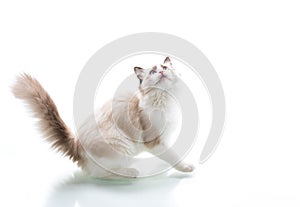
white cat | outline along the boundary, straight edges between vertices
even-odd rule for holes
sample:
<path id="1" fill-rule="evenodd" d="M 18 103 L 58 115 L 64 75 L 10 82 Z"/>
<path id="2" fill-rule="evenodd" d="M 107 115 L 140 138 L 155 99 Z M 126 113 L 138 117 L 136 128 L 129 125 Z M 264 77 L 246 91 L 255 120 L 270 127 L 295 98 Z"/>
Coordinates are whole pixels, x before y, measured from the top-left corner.
<path id="1" fill-rule="evenodd" d="M 83 171 L 94 177 L 107 177 L 111 178 L 126 177 L 139 177 L 139 170 L 131 167 L 133 161 L 133 157 L 141 152 L 146 151 L 173 165 L 175 161 L 181 160 L 174 151 L 170 150 L 167 144 L 171 131 L 176 127 L 176 123 L 173 111 L 174 100 L 172 99 L 172 95 L 177 78 L 178 79 L 169 57 L 167 57 L 163 64 L 159 64 L 147 69 L 143 69 L 135 66 L 134 70 L 140 82 L 138 93 L 130 95 L 131 97 L 115 99 L 108 102 L 101 107 L 96 117 L 96 124 L 92 115 L 80 128 L 76 139 L 61 118 L 53 101 L 37 80 L 26 74 L 19 76 L 12 88 L 14 95 L 18 98 L 25 100 L 34 113 L 34 115 L 39 121 L 40 130 L 53 147 L 69 157 L 81 167 Z M 194 167 L 181 161 L 174 166 L 175 169 L 184 172 L 190 172 L 194 170 Z"/>

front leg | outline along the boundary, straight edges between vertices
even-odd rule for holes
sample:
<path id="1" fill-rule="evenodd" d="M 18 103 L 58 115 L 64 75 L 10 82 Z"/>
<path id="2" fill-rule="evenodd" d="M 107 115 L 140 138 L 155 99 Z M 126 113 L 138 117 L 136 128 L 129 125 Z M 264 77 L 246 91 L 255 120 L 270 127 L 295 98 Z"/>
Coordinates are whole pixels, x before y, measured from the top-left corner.
<path id="1" fill-rule="evenodd" d="M 183 172 L 191 172 L 194 170 L 194 166 L 190 164 L 188 164 L 182 161 L 179 160 L 182 160 L 181 159 L 178 155 L 173 149 L 169 148 L 164 144 L 162 143 L 160 143 L 153 146 L 146 145 L 147 149 L 148 152 L 156 156 L 165 161 L 175 168 L 177 170 Z M 180 161 L 180 162 L 178 164 L 178 161 Z"/>

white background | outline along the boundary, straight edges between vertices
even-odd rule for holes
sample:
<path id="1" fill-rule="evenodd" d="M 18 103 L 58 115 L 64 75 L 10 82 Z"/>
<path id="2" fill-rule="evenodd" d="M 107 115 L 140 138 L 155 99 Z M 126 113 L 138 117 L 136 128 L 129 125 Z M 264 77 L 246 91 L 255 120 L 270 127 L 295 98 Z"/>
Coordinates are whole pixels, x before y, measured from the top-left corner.
<path id="1" fill-rule="evenodd" d="M 299 130 L 300 112 L 299 83 L 300 27 L 300 2 L 291 0 L 273 1 L 260 0 L 246 1 L 155 1 L 52 1 L 45 4 L 40 1 L 0 1 L 0 114 L 1 138 L 0 153 L 1 169 L 0 184 L 0 206 L 118 206 L 126 204 L 130 206 L 295 206 L 300 206 L 300 170 L 299 166 L 300 152 Z M 8 88 L 17 73 L 24 72 L 30 73 L 38 79 L 53 97 L 64 119 L 69 126 L 73 126 L 72 113 L 72 106 L 74 87 L 80 72 L 86 62 L 99 48 L 117 38 L 134 33 L 148 31 L 169 33 L 182 37 L 197 46 L 211 61 L 220 77 L 225 91 L 227 107 L 226 127 L 218 149 L 208 161 L 202 165 L 197 165 L 197 171 L 191 176 L 184 176 L 174 172 L 169 175 L 134 182 L 114 183 L 85 179 L 71 178 L 78 169 L 69 160 L 50 150 L 35 129 L 33 119 L 29 117 L 24 106 L 11 95 Z"/>

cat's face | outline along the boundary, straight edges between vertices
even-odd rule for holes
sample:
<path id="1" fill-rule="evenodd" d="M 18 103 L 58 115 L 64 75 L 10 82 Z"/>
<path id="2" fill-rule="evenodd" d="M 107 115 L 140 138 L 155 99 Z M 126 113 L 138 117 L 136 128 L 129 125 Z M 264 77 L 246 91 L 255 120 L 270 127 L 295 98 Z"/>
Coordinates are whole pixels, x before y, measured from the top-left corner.
<path id="1" fill-rule="evenodd" d="M 164 61 L 164 63 L 156 65 L 151 68 L 147 69 L 144 69 L 139 67 L 135 67 L 134 70 L 137 76 L 137 77 L 140 81 L 140 85 L 143 90 L 143 88 L 154 87 L 164 89 L 169 89 L 173 88 L 174 84 L 176 83 L 177 77 L 177 76 L 171 62 L 169 57 L 167 57 Z"/>

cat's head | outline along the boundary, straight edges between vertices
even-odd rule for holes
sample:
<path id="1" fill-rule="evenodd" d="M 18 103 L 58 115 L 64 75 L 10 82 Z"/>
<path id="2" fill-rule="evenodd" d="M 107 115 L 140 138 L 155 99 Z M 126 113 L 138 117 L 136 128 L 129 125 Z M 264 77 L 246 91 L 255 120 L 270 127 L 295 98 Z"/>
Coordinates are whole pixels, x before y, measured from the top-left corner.
<path id="1" fill-rule="evenodd" d="M 158 64 L 150 68 L 146 69 L 144 69 L 140 67 L 134 67 L 134 70 L 136 75 L 140 82 L 140 86 L 143 90 L 145 88 L 149 88 L 153 87 L 167 90 L 173 88 L 176 82 L 177 78 L 177 76 L 173 67 L 171 61 L 169 57 L 166 57 L 163 63 L 162 64 Z"/>

